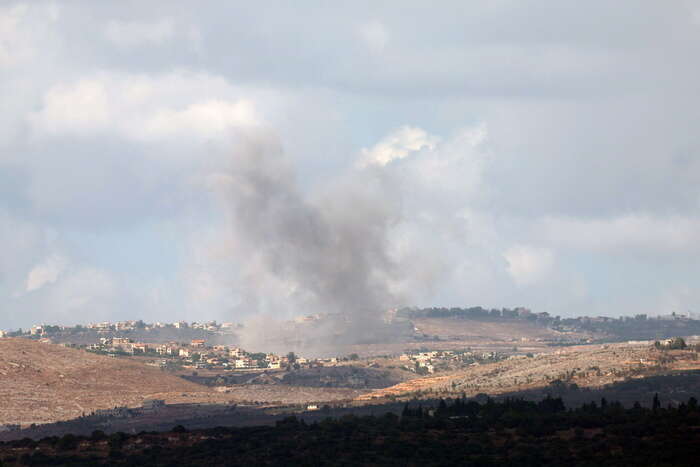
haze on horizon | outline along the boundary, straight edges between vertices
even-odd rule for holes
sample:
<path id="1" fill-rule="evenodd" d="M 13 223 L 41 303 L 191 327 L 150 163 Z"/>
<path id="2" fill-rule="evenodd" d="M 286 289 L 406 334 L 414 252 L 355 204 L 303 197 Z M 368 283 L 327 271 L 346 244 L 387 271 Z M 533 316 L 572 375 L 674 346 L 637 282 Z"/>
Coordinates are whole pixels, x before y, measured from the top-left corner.
<path id="1" fill-rule="evenodd" d="M 700 264 L 700 92 L 700 6 L 693 2 L 439 2 L 353 2 L 349 4 L 271 2 L 253 7 L 243 2 L 98 2 L 7 1 L 0 8 L 0 330 L 43 322 L 65 324 L 125 319 L 243 321 L 262 314 L 283 319 L 306 313 L 397 306 L 523 306 L 557 315 L 614 315 L 697 311 Z"/>

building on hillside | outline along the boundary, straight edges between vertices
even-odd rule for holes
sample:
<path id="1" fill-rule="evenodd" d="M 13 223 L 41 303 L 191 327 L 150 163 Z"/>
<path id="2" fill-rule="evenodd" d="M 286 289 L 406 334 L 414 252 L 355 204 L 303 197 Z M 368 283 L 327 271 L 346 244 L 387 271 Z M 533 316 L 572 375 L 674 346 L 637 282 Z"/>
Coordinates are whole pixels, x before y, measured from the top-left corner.
<path id="1" fill-rule="evenodd" d="M 192 348 L 193 347 L 204 347 L 206 343 L 206 340 L 200 339 L 193 339 L 190 344 Z"/>
<path id="2" fill-rule="evenodd" d="M 161 399 L 145 399 L 142 404 L 142 409 L 148 411 L 154 411 L 159 409 L 165 407 L 165 401 Z"/>
<path id="3" fill-rule="evenodd" d="M 124 418 L 130 415 L 130 410 L 126 407 L 116 407 L 108 409 L 99 409 L 94 411 L 94 415 L 102 417 L 115 417 Z"/>
<path id="4" fill-rule="evenodd" d="M 134 330 L 136 326 L 136 321 L 131 320 L 129 321 L 121 321 L 116 323 L 114 328 L 118 331 L 123 331 Z"/>
<path id="5" fill-rule="evenodd" d="M 184 321 L 178 321 L 173 324 L 174 327 L 178 329 L 184 329 L 189 327 L 188 323 Z"/>
<path id="6" fill-rule="evenodd" d="M 257 367 L 257 362 L 247 357 L 243 357 L 236 360 L 234 366 L 238 369 L 254 368 Z"/>
<path id="7" fill-rule="evenodd" d="M 192 354 L 190 350 L 186 348 L 180 348 L 178 354 L 181 357 L 187 358 L 191 357 L 191 353 Z"/>
<path id="8" fill-rule="evenodd" d="M 149 345 L 145 343 L 136 343 L 132 344 L 131 349 L 132 353 L 147 353 L 149 349 Z"/>
<path id="9" fill-rule="evenodd" d="M 240 348 L 236 347 L 229 349 L 229 356 L 234 357 L 239 357 L 243 356 L 244 352 Z"/>
<path id="10" fill-rule="evenodd" d="M 156 347 L 156 352 L 160 355 L 174 355 L 176 351 L 176 349 L 171 345 L 163 344 Z"/>

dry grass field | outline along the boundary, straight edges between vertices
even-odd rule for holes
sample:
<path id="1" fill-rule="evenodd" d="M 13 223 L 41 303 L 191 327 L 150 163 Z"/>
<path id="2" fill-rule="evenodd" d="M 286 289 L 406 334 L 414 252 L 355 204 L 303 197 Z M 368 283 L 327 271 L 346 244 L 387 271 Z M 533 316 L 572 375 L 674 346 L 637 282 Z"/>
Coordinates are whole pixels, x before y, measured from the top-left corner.
<path id="1" fill-rule="evenodd" d="M 319 403 L 353 399 L 367 391 L 345 388 L 323 388 L 282 385 L 258 385 L 250 384 L 213 388 L 193 383 L 154 367 L 145 365 L 143 361 L 125 358 L 112 358 L 70 348 L 23 339 L 0 339 L 0 424 L 16 423 L 24 425 L 46 423 L 71 419 L 97 410 L 120 406 L 139 407 L 144 399 L 153 398 L 164 399 L 168 404 L 187 403 L 222 404 L 247 404 L 256 403 L 267 406 L 276 405 Z"/>
<path id="2" fill-rule="evenodd" d="M 586 387 L 599 387 L 631 377 L 639 377 L 671 370 L 700 369 L 700 361 L 695 351 L 658 351 L 645 344 L 607 344 L 569 347 L 530 357 L 518 356 L 499 362 L 472 366 L 467 369 L 415 379 L 358 396 L 359 402 L 390 397 L 413 396 L 417 391 L 433 394 L 464 394 L 471 396 L 481 393 L 500 394 L 543 387 L 555 380 L 560 380 Z"/>
<path id="3" fill-rule="evenodd" d="M 164 399 L 167 403 L 250 404 L 268 406 L 356 400 L 357 405 L 388 398 L 464 394 L 471 396 L 480 393 L 499 394 L 543 387 L 558 379 L 584 387 L 598 387 L 628 378 L 652 375 L 671 370 L 700 369 L 700 362 L 696 351 L 658 351 L 648 344 L 613 344 L 547 348 L 543 345 L 530 357 L 519 355 L 494 363 L 474 364 L 466 368 L 441 372 L 425 378 L 399 368 L 404 363 L 395 358 L 359 359 L 354 365 L 389 374 L 398 384 L 377 390 L 343 387 L 309 387 L 284 384 L 236 384 L 223 387 L 208 387 L 191 382 L 135 359 L 100 356 L 80 350 L 23 339 L 0 339 L 0 423 L 38 424 L 70 419 L 96 410 L 119 406 L 138 407 L 147 398 Z"/>
<path id="4" fill-rule="evenodd" d="M 122 406 L 140 406 L 144 399 L 152 397 L 156 394 L 177 394 L 185 392 L 206 392 L 210 390 L 154 368 L 122 358 L 117 359 L 93 354 L 80 350 L 18 338 L 14 339 L 0 339 L 0 424 L 15 423 L 25 424 L 50 422 L 73 418 L 96 410 Z"/>
<path id="5" fill-rule="evenodd" d="M 564 338 L 572 334 L 559 332 L 536 323 L 519 319 L 500 319 L 496 321 L 488 321 L 454 318 L 415 318 L 411 320 L 418 332 L 432 336 L 438 336 L 444 339 L 475 342 L 484 341 L 493 343 L 504 342 L 523 342 L 541 340 L 554 340 Z M 582 333 L 577 333 L 575 338 L 587 338 L 592 336 Z"/>

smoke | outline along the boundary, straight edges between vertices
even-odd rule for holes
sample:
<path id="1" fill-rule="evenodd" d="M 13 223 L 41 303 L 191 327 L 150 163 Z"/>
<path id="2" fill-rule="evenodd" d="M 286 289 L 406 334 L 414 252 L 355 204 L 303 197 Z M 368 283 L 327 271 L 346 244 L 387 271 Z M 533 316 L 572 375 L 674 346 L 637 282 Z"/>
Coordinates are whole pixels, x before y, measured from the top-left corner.
<path id="1" fill-rule="evenodd" d="M 390 253 L 390 232 L 401 220 L 400 200 L 387 174 L 377 167 L 351 171 L 342 177 L 327 183 L 323 190 L 314 194 L 303 192 L 297 182 L 295 172 L 274 138 L 267 134 L 259 133 L 250 137 L 236 149 L 229 173 L 218 177 L 219 191 L 231 215 L 233 257 L 240 267 L 238 312 L 255 315 L 246 323 L 242 338 L 243 344 L 257 347 L 285 343 L 286 348 L 326 348 L 332 344 L 360 342 L 379 338 L 387 329 L 382 320 L 385 311 L 403 302 L 402 278 L 405 274 L 400 259 Z M 326 317 L 307 324 L 287 322 L 291 317 L 316 314 Z"/>

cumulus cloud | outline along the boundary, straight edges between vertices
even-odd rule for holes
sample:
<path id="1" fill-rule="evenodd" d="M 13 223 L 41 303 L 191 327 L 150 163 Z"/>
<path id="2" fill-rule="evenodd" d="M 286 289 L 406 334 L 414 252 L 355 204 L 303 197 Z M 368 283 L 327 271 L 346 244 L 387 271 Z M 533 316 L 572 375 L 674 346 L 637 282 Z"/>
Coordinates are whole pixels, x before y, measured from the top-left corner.
<path id="1" fill-rule="evenodd" d="M 379 142 L 370 148 L 364 148 L 362 151 L 362 157 L 359 162 L 359 166 L 365 166 L 373 164 L 382 165 L 388 164 L 394 160 L 404 158 L 413 152 L 426 148 L 430 149 L 434 147 L 437 141 L 435 137 L 430 135 L 424 130 L 419 128 L 407 126 L 403 126 L 393 131 Z"/>
<path id="2" fill-rule="evenodd" d="M 331 9 L 284 4 L 269 8 L 245 8 L 230 2 L 206 10 L 157 2 L 131 9 L 127 17 L 101 2 L 6 2 L 0 9 L 0 205 L 0 306 L 6 315 L 0 326 L 28 325 L 58 308 L 79 315 L 82 306 L 117 316 L 146 309 L 143 319 L 171 312 L 180 317 L 245 318 L 241 289 L 254 277 L 266 277 L 264 310 L 288 310 L 277 297 L 309 298 L 304 288 L 284 274 L 271 274 L 268 260 L 235 261 L 237 210 L 211 196 L 241 177 L 230 150 L 243 135 L 263 129 L 278 136 L 299 212 L 338 216 L 354 214 L 353 203 L 330 193 L 343 177 L 371 177 L 385 188 L 359 197 L 380 207 L 395 203 L 402 216 L 385 231 L 388 257 L 400 258 L 407 274 L 385 277 L 383 291 L 419 305 L 529 306 L 560 314 L 596 312 L 611 314 L 694 307 L 693 278 L 697 276 L 700 151 L 696 129 L 698 65 L 697 8 L 688 3 L 585 2 L 570 8 L 543 8 L 527 3 L 470 6 L 403 4 L 400 16 L 391 2 L 367 6 L 350 3 Z M 92 298 L 78 293 L 92 286 L 102 291 Z M 50 262 L 55 253 L 67 262 L 63 269 Z"/>
<path id="3" fill-rule="evenodd" d="M 30 116 L 30 123 L 39 134 L 85 133 L 98 132 L 116 133 L 126 138 L 138 141 L 151 141 L 183 136 L 209 138 L 227 136 L 234 128 L 260 124 L 259 116 L 252 101 L 244 97 L 236 98 L 234 88 L 219 77 L 202 74 L 176 73 L 157 76 L 102 73 L 94 77 L 81 79 L 76 82 L 53 86 L 44 97 L 41 109 Z M 209 97 L 216 88 L 220 93 L 232 97 L 213 99 Z"/>
<path id="4" fill-rule="evenodd" d="M 27 276 L 26 285 L 26 291 L 29 292 L 39 289 L 48 284 L 55 283 L 58 279 L 60 274 L 63 273 L 67 265 L 67 259 L 58 255 L 52 255 L 44 260 L 43 262 L 33 267 Z"/>

